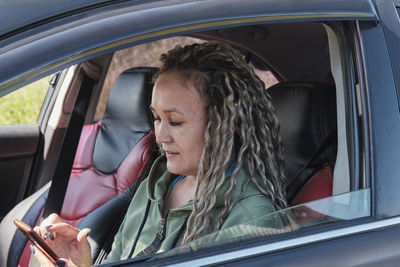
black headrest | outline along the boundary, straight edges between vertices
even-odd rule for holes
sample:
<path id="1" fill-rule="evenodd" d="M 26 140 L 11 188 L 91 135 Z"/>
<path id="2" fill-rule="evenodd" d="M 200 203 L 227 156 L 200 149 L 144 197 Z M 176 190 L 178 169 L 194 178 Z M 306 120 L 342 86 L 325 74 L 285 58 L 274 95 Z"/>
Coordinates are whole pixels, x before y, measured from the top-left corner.
<path id="1" fill-rule="evenodd" d="M 152 89 L 153 85 L 152 81 L 152 77 L 156 69 L 154 68 L 133 68 L 124 72 L 116 79 L 110 92 L 104 116 L 101 121 L 101 125 L 96 138 L 93 156 L 93 164 L 97 171 L 101 173 L 108 174 L 114 173 L 119 167 L 121 163 L 139 140 L 152 130 L 153 124 L 149 107 L 150 106 Z"/>
<path id="2" fill-rule="evenodd" d="M 285 148 L 284 154 L 285 164 L 285 173 L 288 184 L 292 182 L 313 157 L 327 137 L 330 132 L 336 130 L 336 96 L 334 86 L 326 83 L 316 82 L 282 82 L 269 88 L 268 92 L 271 96 L 280 123 L 282 140 Z M 336 145 L 328 148 L 321 156 L 319 160 L 312 164 L 321 164 L 321 161 L 327 163 L 332 167 L 336 158 Z M 311 173 L 316 166 L 312 165 L 302 174 Z"/>

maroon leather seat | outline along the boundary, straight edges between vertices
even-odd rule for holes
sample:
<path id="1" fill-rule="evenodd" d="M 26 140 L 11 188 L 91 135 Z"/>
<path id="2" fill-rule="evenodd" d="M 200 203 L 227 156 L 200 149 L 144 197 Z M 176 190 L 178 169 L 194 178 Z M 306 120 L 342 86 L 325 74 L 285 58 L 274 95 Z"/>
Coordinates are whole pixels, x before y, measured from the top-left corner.
<path id="1" fill-rule="evenodd" d="M 122 162 L 117 170 L 110 174 L 101 173 L 94 167 L 92 158 L 96 137 L 100 126 L 100 122 L 97 123 L 85 126 L 82 132 L 69 183 L 62 210 L 60 215 L 63 220 L 75 226 L 88 214 L 103 204 L 108 200 L 123 192 L 127 187 L 136 181 L 155 147 L 155 137 L 153 131 L 143 137 L 133 148 Z"/>
<path id="2" fill-rule="evenodd" d="M 62 209 L 60 216 L 65 221 L 75 226 L 79 224 L 86 216 L 111 199 L 125 191 L 128 187 L 135 183 L 139 176 L 144 176 L 143 170 L 149 163 L 157 149 L 153 129 L 153 122 L 149 108 L 152 89 L 152 76 L 155 71 L 155 68 L 136 68 L 125 71 L 117 78 L 110 93 L 105 113 L 102 120 L 83 127 Z M 24 266 L 28 266 L 31 252 L 25 238 L 22 242 L 21 237 L 17 231 L 14 239 L 20 239 L 19 241 L 13 240 L 12 245 L 8 254 L 7 266 Z M 36 222 L 36 226 L 40 222 L 42 210 L 45 202 L 37 200 L 47 198 L 48 189 L 39 195 L 32 197 L 37 198 L 21 219 L 26 222 Z M 22 243 L 25 247 L 22 253 Z M 32 198 L 27 202 L 32 203 Z"/>

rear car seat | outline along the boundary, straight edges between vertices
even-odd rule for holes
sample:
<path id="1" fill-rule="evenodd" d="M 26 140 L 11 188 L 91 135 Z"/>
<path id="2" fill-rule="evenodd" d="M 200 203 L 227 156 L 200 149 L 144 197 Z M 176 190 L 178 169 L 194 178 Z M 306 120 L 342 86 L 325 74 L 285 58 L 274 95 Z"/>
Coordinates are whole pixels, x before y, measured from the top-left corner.
<path id="1" fill-rule="evenodd" d="M 123 72 L 115 81 L 108 100 L 105 113 L 101 121 L 83 127 L 60 217 L 65 221 L 73 225 L 77 225 L 90 213 L 107 202 L 117 203 L 109 200 L 120 194 L 129 188 L 128 193 L 124 196 L 133 195 L 135 181 L 140 177 L 145 177 L 149 168 L 157 153 L 154 134 L 152 130 L 153 124 L 149 107 L 151 99 L 152 85 L 152 76 L 156 69 L 152 68 L 135 68 Z M 5 217 L 0 225 L 0 231 L 8 233 L 6 238 L 2 238 L 0 245 L 0 263 L 9 266 L 28 266 L 30 254 L 26 238 L 14 228 L 12 221 L 17 218 L 32 226 L 39 223 L 41 215 L 48 193 L 48 184 L 45 187 L 19 204 Z"/>
<path id="2" fill-rule="evenodd" d="M 270 87 L 268 91 L 272 98 L 281 127 L 281 134 L 283 143 L 285 147 L 284 157 L 286 164 L 285 169 L 285 173 L 287 181 L 287 189 L 289 204 L 293 206 L 332 195 L 333 173 L 337 150 L 336 117 L 336 100 L 335 89 L 333 85 L 321 82 L 283 82 Z"/>

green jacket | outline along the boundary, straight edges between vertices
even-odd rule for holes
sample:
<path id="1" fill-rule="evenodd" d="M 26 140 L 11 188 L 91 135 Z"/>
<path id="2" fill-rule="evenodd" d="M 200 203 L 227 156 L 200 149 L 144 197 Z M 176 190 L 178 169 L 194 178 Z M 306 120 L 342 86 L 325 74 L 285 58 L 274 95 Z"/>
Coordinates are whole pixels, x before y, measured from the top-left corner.
<path id="1" fill-rule="evenodd" d="M 136 246 L 132 256 L 134 257 L 152 243 L 156 237 L 156 235 L 163 227 L 161 226 L 163 218 L 162 212 L 164 203 L 172 189 L 171 182 L 177 175 L 168 172 L 166 168 L 166 158 L 163 155 L 156 160 L 151 169 L 148 178 L 141 183 L 129 207 L 126 215 L 116 236 L 110 253 L 104 262 L 112 262 L 127 259 L 133 246 L 140 227 L 143 221 L 148 200 L 150 199 L 150 206 L 147 219 L 141 232 Z M 221 230 L 240 224 L 250 224 L 254 226 L 277 228 L 281 227 L 281 221 L 273 216 L 267 216 L 262 219 L 255 219 L 267 214 L 274 212 L 274 208 L 270 200 L 261 194 L 254 184 L 250 182 L 244 194 L 244 198 L 235 205 L 223 224 Z M 178 240 L 177 245 L 181 244 L 183 236 L 179 232 L 187 218 L 192 210 L 193 201 L 191 199 L 189 202 L 177 208 L 170 210 L 165 221 L 165 236 L 157 252 L 165 251 L 172 248 L 173 244 Z M 234 199 L 238 197 L 244 181 L 248 175 L 246 170 L 243 168 L 238 172 L 236 189 L 233 193 L 232 198 Z M 228 185 L 226 183 L 217 197 L 216 207 L 212 211 L 217 215 L 224 205 L 223 196 L 227 189 Z M 217 241 L 232 237 L 230 236 L 215 236 Z M 215 224 L 218 216 L 212 216 Z"/>

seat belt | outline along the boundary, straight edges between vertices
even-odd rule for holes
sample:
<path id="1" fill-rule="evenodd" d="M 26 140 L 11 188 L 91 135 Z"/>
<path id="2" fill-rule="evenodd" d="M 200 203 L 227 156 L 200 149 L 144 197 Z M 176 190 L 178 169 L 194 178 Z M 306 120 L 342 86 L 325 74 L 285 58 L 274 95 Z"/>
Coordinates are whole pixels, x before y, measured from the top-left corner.
<path id="1" fill-rule="evenodd" d="M 302 176 L 303 172 L 308 168 L 310 167 L 312 163 L 316 160 L 333 144 L 334 144 L 335 139 L 337 130 L 337 126 L 335 125 L 330 131 L 329 133 L 320 146 L 318 150 L 317 150 L 309 161 L 287 187 L 287 199 L 290 203 L 293 199 L 297 193 L 298 189 L 306 183 L 312 176 L 313 175 L 306 175 Z"/>
<path id="2" fill-rule="evenodd" d="M 48 196 L 45 206 L 42 218 L 46 217 L 52 213 L 60 214 L 67 188 L 77 148 L 89 103 L 95 81 L 84 73 L 83 74 L 82 81 L 70 119 L 64 138 L 55 170 Z"/>

